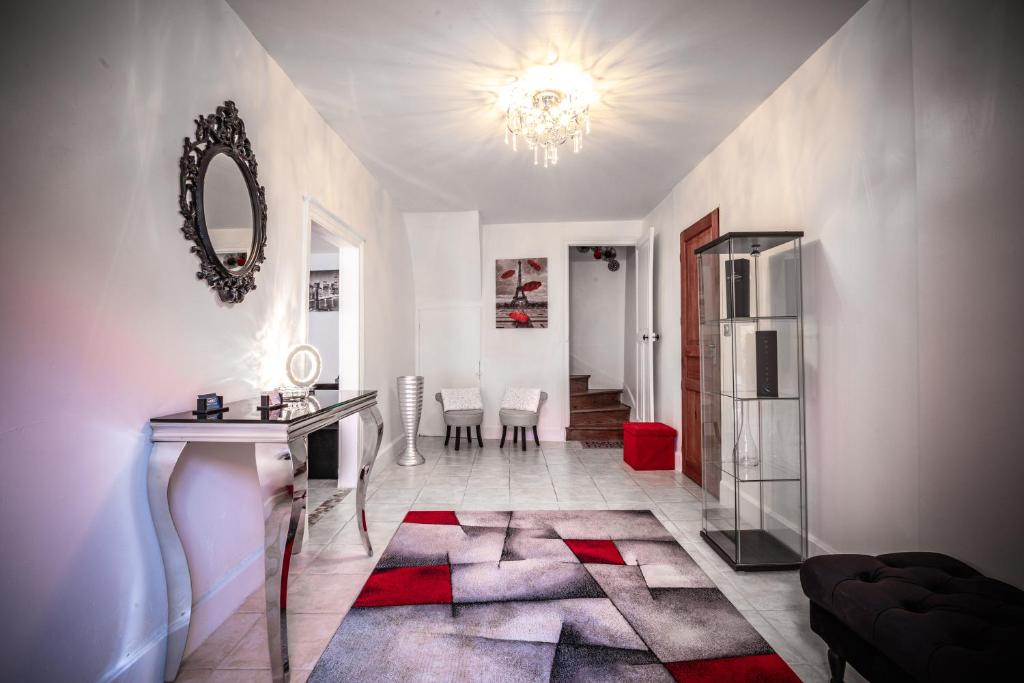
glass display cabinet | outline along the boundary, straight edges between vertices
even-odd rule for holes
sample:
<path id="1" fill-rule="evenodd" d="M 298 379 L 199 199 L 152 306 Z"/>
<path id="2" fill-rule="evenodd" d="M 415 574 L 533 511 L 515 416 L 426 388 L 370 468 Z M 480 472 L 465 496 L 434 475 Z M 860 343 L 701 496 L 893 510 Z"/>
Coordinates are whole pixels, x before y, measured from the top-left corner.
<path id="1" fill-rule="evenodd" d="M 730 232 L 698 248 L 701 380 L 702 504 L 702 537 L 736 570 L 784 569 L 798 567 L 807 554 L 804 381 L 802 322 L 801 246 L 802 232 Z"/>

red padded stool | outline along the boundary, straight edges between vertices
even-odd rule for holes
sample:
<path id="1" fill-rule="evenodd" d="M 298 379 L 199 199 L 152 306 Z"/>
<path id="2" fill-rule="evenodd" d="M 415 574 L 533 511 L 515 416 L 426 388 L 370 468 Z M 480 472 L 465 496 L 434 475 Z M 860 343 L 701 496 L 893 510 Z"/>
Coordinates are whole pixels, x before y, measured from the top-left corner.
<path id="1" fill-rule="evenodd" d="M 623 424 L 624 454 L 624 462 L 636 470 L 672 470 L 675 466 L 675 442 L 677 431 L 671 426 L 661 423 L 628 422 Z"/>

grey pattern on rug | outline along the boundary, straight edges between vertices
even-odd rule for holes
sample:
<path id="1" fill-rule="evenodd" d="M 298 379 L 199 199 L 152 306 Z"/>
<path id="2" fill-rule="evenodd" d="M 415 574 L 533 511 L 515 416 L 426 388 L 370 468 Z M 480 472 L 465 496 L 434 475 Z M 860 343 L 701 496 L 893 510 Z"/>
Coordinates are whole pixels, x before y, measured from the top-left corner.
<path id="1" fill-rule="evenodd" d="M 307 680 L 311 683 L 366 682 L 526 683 L 615 682 L 710 680 L 798 683 L 799 679 L 649 510 L 600 510 L 592 511 L 409 511 Z"/>

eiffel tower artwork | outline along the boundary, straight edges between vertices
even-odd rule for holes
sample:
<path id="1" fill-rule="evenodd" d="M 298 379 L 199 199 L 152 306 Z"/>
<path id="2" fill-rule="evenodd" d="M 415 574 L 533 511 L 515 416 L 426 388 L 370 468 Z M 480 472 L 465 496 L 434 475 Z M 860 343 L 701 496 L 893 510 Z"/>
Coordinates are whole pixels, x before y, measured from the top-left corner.
<path id="1" fill-rule="evenodd" d="M 512 328 L 546 328 L 548 324 L 547 267 L 547 258 L 496 259 L 496 325 L 497 329 Z"/>

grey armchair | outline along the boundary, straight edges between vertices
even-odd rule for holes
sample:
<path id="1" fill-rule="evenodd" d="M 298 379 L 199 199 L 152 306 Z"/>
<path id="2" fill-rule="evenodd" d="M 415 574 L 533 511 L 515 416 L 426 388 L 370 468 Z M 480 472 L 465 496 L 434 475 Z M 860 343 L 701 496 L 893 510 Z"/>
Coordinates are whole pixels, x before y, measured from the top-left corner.
<path id="1" fill-rule="evenodd" d="M 455 426 L 455 450 L 460 451 L 460 430 L 465 426 L 467 442 L 471 448 L 472 440 L 471 427 L 476 427 L 476 436 L 480 446 L 483 447 L 481 432 L 481 426 L 483 419 L 483 409 L 463 410 L 444 410 L 441 391 L 434 394 L 436 401 L 442 406 L 443 416 L 446 427 L 445 446 L 448 446 L 451 435 L 451 428 Z"/>
<path id="2" fill-rule="evenodd" d="M 531 426 L 536 447 L 540 445 L 537 427 L 539 419 L 539 413 L 548 397 L 547 393 L 542 391 L 536 411 L 525 410 L 499 409 L 499 420 L 502 425 L 502 433 L 500 447 L 504 447 L 507 433 L 508 426 L 512 426 L 514 430 L 513 439 L 513 445 L 522 437 L 522 450 L 526 451 L 526 428 Z"/>

